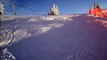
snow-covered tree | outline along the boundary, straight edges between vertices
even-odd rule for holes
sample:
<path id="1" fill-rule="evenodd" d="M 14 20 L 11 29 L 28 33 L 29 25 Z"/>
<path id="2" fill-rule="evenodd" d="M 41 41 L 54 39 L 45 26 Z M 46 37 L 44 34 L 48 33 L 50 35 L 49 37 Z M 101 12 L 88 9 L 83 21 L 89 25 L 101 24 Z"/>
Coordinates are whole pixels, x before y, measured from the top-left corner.
<path id="1" fill-rule="evenodd" d="M 0 15 L 3 15 L 4 14 L 4 10 L 5 10 L 3 5 L 0 1 Z"/>
<path id="2" fill-rule="evenodd" d="M 57 16 L 58 15 L 60 14 L 57 4 L 55 8 L 56 8 L 55 12 Z"/>
<path id="3" fill-rule="evenodd" d="M 54 4 L 53 4 L 51 8 L 51 12 L 48 14 L 53 15 L 59 15 L 60 13 L 58 9 L 58 6 Z"/>

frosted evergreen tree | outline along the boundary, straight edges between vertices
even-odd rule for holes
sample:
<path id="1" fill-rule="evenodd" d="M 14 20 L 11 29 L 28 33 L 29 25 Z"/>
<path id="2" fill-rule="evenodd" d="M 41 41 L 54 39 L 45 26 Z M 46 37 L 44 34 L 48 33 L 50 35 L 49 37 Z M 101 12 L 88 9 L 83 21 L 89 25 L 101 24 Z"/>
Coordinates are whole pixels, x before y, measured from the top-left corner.
<path id="1" fill-rule="evenodd" d="M 59 13 L 58 6 L 54 4 L 53 3 L 51 10 L 50 15 L 59 15 L 60 11 Z"/>
<path id="2" fill-rule="evenodd" d="M 55 12 L 57 16 L 58 15 L 60 14 L 60 13 L 57 5 L 55 6 L 56 10 Z"/>
<path id="3" fill-rule="evenodd" d="M 0 15 L 3 15 L 4 14 L 4 10 L 5 10 L 3 5 L 0 1 Z"/>

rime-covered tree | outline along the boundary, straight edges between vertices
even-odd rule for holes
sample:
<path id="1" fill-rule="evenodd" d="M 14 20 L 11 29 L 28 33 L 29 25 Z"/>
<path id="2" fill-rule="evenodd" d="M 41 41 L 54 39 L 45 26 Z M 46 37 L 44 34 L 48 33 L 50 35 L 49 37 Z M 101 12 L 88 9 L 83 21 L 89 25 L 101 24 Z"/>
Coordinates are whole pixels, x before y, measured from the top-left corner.
<path id="1" fill-rule="evenodd" d="M 60 13 L 57 5 L 53 4 L 51 8 L 51 13 L 50 11 L 49 15 L 59 15 Z"/>
<path id="2" fill-rule="evenodd" d="M 3 15 L 4 13 L 4 7 L 2 3 L 1 2 L 0 0 L 0 15 Z"/>

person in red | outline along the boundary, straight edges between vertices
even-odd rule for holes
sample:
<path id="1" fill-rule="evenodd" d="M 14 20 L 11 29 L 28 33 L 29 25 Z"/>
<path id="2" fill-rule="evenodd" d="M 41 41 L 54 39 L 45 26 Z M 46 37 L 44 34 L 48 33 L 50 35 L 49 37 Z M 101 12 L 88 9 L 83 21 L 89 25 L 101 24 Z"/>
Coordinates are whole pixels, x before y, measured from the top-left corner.
<path id="1" fill-rule="evenodd" d="M 94 9 L 90 8 L 89 10 L 89 14 L 94 15 Z"/>
<path id="2" fill-rule="evenodd" d="M 94 6 L 94 15 L 97 16 L 102 17 L 102 11 L 99 5 L 97 4 L 99 3 L 95 3 Z"/>
<path id="3" fill-rule="evenodd" d="M 101 17 L 102 15 L 102 11 L 99 5 L 97 4 L 99 3 L 94 3 L 94 9 L 90 8 L 89 11 L 90 14 L 96 16 Z"/>

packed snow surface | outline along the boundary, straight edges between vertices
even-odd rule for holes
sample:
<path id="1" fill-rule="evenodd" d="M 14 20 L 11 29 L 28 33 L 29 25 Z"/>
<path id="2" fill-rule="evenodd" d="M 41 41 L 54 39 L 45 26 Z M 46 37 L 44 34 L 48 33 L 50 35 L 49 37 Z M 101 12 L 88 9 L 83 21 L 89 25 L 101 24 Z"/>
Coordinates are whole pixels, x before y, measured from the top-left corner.
<path id="1" fill-rule="evenodd" d="M 9 44 L 5 42 L 11 40 L 11 47 L 10 45 L 9 49 L 15 56 L 17 60 L 107 60 L 107 18 L 97 17 L 92 16 L 88 14 L 76 14 L 74 15 L 65 15 L 59 16 L 61 15 L 55 16 L 2 16 L 1 19 L 1 28 L 0 26 L 1 33 L 3 36 L 0 43 L 0 47 L 7 44 Z"/>

